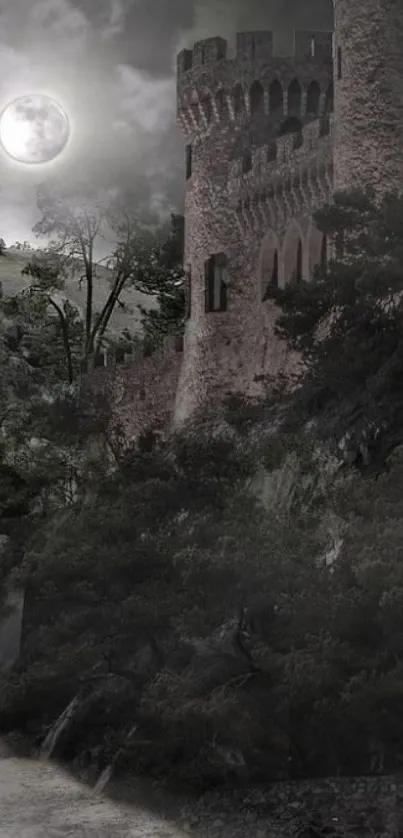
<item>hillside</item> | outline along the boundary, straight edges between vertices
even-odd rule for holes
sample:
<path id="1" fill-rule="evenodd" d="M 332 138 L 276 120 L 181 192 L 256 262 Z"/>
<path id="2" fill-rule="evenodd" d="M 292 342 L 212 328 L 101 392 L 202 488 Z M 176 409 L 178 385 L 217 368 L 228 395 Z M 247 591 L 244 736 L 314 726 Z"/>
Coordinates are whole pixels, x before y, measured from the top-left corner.
<path id="1" fill-rule="evenodd" d="M 111 317 L 109 333 L 115 335 L 120 334 L 124 328 L 135 334 L 141 333 L 141 321 L 138 308 L 139 304 L 149 309 L 157 307 L 153 299 L 132 289 L 128 288 L 122 296 L 122 300 L 129 310 L 124 311 L 118 306 Z M 19 292 L 29 286 L 29 277 L 22 276 L 22 271 L 32 254 L 28 251 L 18 250 L 12 247 L 7 249 L 5 255 L 0 258 L 0 281 L 5 295 L 10 296 Z M 106 299 L 109 292 L 109 281 L 111 274 L 109 270 L 103 267 L 97 267 L 97 282 L 94 289 L 94 304 L 96 310 L 100 310 Z M 84 311 L 86 289 L 84 283 L 79 287 L 79 278 L 72 275 L 66 286 L 66 294 L 71 302 L 75 304 L 80 310 Z"/>
<path id="2" fill-rule="evenodd" d="M 336 196 L 336 200 L 314 217 L 322 231 L 344 246 L 340 255 L 314 272 L 312 280 L 272 289 L 271 297 L 279 307 L 276 331 L 306 364 L 300 375 L 268 380 L 265 394 L 257 401 L 234 393 L 210 405 L 172 433 L 161 433 L 146 405 L 156 394 L 155 378 L 144 397 L 144 414 L 134 406 L 135 375 L 119 403 L 138 421 L 139 436 L 134 440 L 112 421 L 115 399 L 80 398 L 63 386 L 60 399 L 30 407 L 25 395 L 33 378 L 21 379 L 17 434 L 13 427 L 18 469 L 4 460 L 0 483 L 0 527 L 8 538 L 0 561 L 0 613 L 11 585 L 25 596 L 20 655 L 11 669 L 0 673 L 0 731 L 96 779 L 111 773 L 142 776 L 178 791 L 233 790 L 320 778 L 401 774 L 403 762 L 403 582 L 402 565 L 403 477 L 403 226 L 403 197 L 387 196 L 380 205 L 369 192 Z M 32 446 L 32 429 L 49 443 L 47 449 Z M 327 832 L 295 831 L 297 838 L 332 834 Z M 10 382 L 18 366 L 4 359 Z M 5 407 L 13 408 L 7 388 L 3 386 Z M 52 352 L 50 371 L 56 379 L 56 356 Z M 339 836 L 364 834 L 344 829 Z M 387 834 L 379 828 L 365 834 Z"/>

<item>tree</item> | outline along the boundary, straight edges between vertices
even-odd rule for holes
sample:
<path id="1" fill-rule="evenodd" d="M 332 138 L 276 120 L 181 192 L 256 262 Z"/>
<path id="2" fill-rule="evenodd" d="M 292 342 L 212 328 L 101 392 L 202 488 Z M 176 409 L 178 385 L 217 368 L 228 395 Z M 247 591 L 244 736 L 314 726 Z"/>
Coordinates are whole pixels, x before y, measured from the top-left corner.
<path id="1" fill-rule="evenodd" d="M 29 290 L 24 293 L 0 300 L 0 483 L 4 482 L 1 476 L 1 463 L 7 468 L 11 467 L 24 479 L 32 483 L 44 509 L 69 503 L 80 492 L 85 494 L 90 472 L 105 466 L 106 460 L 102 461 L 100 442 L 110 448 L 108 441 L 111 410 L 107 392 L 100 393 L 90 407 L 80 397 L 79 380 L 66 375 L 66 357 L 65 336 L 58 317 L 53 316 L 53 307 L 49 306 L 46 295 Z M 69 358 L 75 377 L 78 372 L 82 346 L 83 324 L 75 309 L 66 301 L 61 306 L 64 322 L 68 326 Z M 95 466 L 93 444 L 97 440 L 99 464 Z"/>
<path id="2" fill-rule="evenodd" d="M 305 372 L 294 400 L 294 415 L 301 418 L 318 420 L 320 433 L 334 444 L 339 452 L 342 447 L 351 463 L 378 466 L 403 439 L 401 417 L 403 405 L 403 200 L 397 193 L 388 195 L 378 204 L 371 189 L 336 195 L 334 204 L 317 212 L 314 217 L 319 228 L 335 244 L 336 254 L 326 268 L 317 269 L 311 281 L 283 289 L 273 289 L 272 293 L 282 310 L 277 327 L 278 334 L 300 353 L 305 364 Z"/>
<path id="3" fill-rule="evenodd" d="M 54 236 L 46 250 L 33 256 L 23 272 L 34 280 L 29 291 L 42 295 L 57 314 L 64 339 L 67 376 L 69 380 L 74 378 L 68 319 L 64 308 L 56 297 L 64 292 L 68 274 L 77 276 L 79 282 L 85 284 L 86 296 L 81 364 L 88 367 L 97 355 L 104 341 L 113 312 L 117 306 L 125 308 L 122 298 L 123 290 L 132 287 L 159 300 L 161 311 L 150 317 L 142 308 L 146 334 L 169 329 L 165 322 L 176 323 L 181 320 L 183 305 L 181 254 L 183 247 L 183 219 L 173 215 L 171 233 L 164 227 L 152 230 L 139 222 L 134 213 L 121 203 L 107 199 L 96 201 L 61 193 L 55 189 L 42 188 L 38 194 L 38 204 L 43 218 L 33 227 L 36 235 L 44 237 Z M 100 312 L 95 311 L 93 297 L 99 271 L 102 267 L 108 271 L 110 291 Z M 96 254 L 100 244 L 108 240 L 111 251 L 109 256 L 97 259 Z"/>
<path id="4" fill-rule="evenodd" d="M 163 227 L 160 233 L 161 244 L 153 254 L 154 262 L 153 270 L 146 273 L 153 276 L 153 281 L 143 284 L 141 290 L 145 293 L 154 293 L 159 306 L 155 309 L 148 310 L 143 307 L 139 306 L 142 317 L 143 332 L 147 341 L 154 347 L 158 346 L 166 335 L 173 334 L 180 335 L 184 332 L 186 307 L 185 278 L 183 266 L 184 238 L 184 217 L 172 214 L 170 229 Z"/>
<path id="5" fill-rule="evenodd" d="M 112 201 L 96 202 L 47 189 L 39 192 L 38 201 L 43 216 L 34 229 L 38 236 L 55 236 L 45 251 L 34 251 L 23 272 L 31 281 L 27 289 L 14 296 L 0 299 L 0 345 L 1 387 L 0 424 L 6 449 L 5 458 L 24 474 L 35 474 L 48 507 L 69 502 L 85 487 L 88 475 L 108 467 L 110 460 L 119 456 L 120 432 L 114 421 L 113 440 L 111 429 L 111 408 L 108 391 L 93 396 L 91 405 L 80 390 L 80 373 L 84 365 L 91 365 L 105 337 L 115 306 L 120 305 L 122 291 L 131 284 L 154 295 L 167 274 L 171 283 L 176 279 L 175 266 L 180 260 L 181 225 L 173 227 L 172 233 L 165 227 L 155 231 L 141 226 L 125 206 Z M 66 299 L 66 279 L 71 273 L 86 285 L 86 303 L 84 315 Z M 100 312 L 94 310 L 93 293 L 101 264 L 110 270 L 110 291 Z M 104 237 L 113 235 L 111 255 L 96 261 L 96 248 Z M 121 346 L 127 345 L 130 335 L 122 333 Z"/>
<path id="6" fill-rule="evenodd" d="M 79 283 L 85 283 L 86 293 L 83 340 L 81 355 L 82 362 L 87 363 L 97 354 L 102 344 L 111 317 L 116 306 L 124 306 L 121 300 L 122 291 L 134 282 L 137 261 L 153 241 L 152 234 L 141 228 L 131 214 L 122 207 L 113 206 L 111 202 L 88 200 L 80 196 L 75 197 L 55 189 L 42 188 L 38 193 L 38 206 L 42 213 L 42 218 L 34 227 L 35 235 L 45 237 L 55 236 L 44 253 L 34 256 L 23 271 L 37 282 L 30 289 L 46 295 L 50 304 L 55 305 L 54 293 L 63 291 L 68 273 L 78 278 Z M 98 278 L 98 270 L 102 265 L 110 271 L 110 290 L 100 313 L 94 310 L 94 288 Z M 97 260 L 96 251 L 102 241 L 111 233 L 114 239 L 111 245 L 111 256 Z"/>

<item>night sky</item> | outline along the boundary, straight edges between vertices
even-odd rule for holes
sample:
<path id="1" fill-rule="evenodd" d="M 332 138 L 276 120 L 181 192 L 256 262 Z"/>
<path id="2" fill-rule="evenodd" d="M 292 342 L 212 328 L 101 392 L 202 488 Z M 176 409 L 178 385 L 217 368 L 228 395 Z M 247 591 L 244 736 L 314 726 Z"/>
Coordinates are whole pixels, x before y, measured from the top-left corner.
<path id="1" fill-rule="evenodd" d="M 1 152 L 0 203 L 0 233 L 9 245 L 17 239 L 35 241 L 30 231 L 37 217 L 35 197 L 37 185 L 49 177 L 85 191 L 87 186 L 124 194 L 142 211 L 167 212 L 172 208 L 180 210 L 183 187 L 183 162 L 175 120 L 175 74 L 176 52 L 200 38 L 219 34 L 232 40 L 237 29 L 277 29 L 286 52 L 292 27 L 332 28 L 332 0 L 201 0 L 65 0 L 0 0 L 0 108 L 17 95 L 44 91 L 59 100 L 69 115 L 73 129 L 72 141 L 64 154 L 48 167 L 26 167 L 13 163 Z"/>

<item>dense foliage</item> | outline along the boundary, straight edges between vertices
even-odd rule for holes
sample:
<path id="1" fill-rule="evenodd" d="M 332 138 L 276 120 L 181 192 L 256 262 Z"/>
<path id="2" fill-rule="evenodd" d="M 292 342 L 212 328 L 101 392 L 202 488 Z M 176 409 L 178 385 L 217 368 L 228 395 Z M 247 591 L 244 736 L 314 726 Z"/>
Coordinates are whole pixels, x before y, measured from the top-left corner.
<path id="1" fill-rule="evenodd" d="M 45 253 L 33 254 L 23 273 L 30 277 L 30 293 L 38 295 L 57 315 L 58 325 L 63 337 L 67 376 L 70 383 L 75 379 L 72 339 L 70 326 L 71 306 L 67 312 L 57 297 L 65 290 L 67 275 L 73 276 L 85 290 L 85 304 L 82 319 L 80 349 L 80 365 L 90 368 L 102 347 L 111 342 L 111 337 L 108 333 L 112 316 L 117 306 L 129 314 L 130 310 L 124 300 L 124 295 L 128 288 L 133 288 L 153 298 L 158 307 L 151 311 L 138 305 L 142 316 L 143 335 L 152 348 L 156 347 L 166 334 L 182 332 L 185 306 L 182 262 L 183 252 L 184 220 L 182 216 L 172 215 L 170 224 L 151 227 L 142 223 L 125 205 L 105 199 L 95 202 L 83 196 L 71 195 L 68 190 L 64 194 L 58 189 L 48 187 L 39 189 L 38 204 L 42 217 L 33 229 L 37 236 L 53 237 Z M 99 311 L 94 307 L 95 292 L 100 270 L 107 268 L 109 291 Z M 105 240 L 109 240 L 110 256 L 97 260 L 96 251 Z M 133 344 L 137 336 L 129 335 Z"/>
<path id="2" fill-rule="evenodd" d="M 157 301 L 157 308 L 149 310 L 141 307 L 143 333 L 147 341 L 152 348 L 158 347 L 166 336 L 171 334 L 178 335 L 183 334 L 185 322 L 186 306 L 186 300 L 185 279 L 183 267 L 184 243 L 184 217 L 172 214 L 171 223 L 169 230 L 165 225 L 160 232 L 160 244 L 150 255 L 152 262 L 146 274 L 147 281 L 138 287 L 146 293 L 154 293 Z"/>
<path id="3" fill-rule="evenodd" d="M 403 584 L 401 550 L 403 467 L 400 415 L 402 217 L 400 199 L 390 195 L 379 207 L 370 193 L 341 196 L 317 218 L 323 230 L 338 243 L 337 257 L 308 284 L 275 292 L 283 311 L 278 330 L 303 354 L 307 371 L 293 395 L 273 395 L 256 405 L 233 397 L 226 406 L 225 421 L 207 417 L 163 443 L 147 435 L 109 471 L 105 450 L 91 442 L 108 432 L 108 405 L 86 417 L 73 392 L 62 388 L 48 417 L 34 391 L 66 374 L 55 348 L 51 353 L 45 317 L 40 346 L 44 359 L 29 379 L 29 399 L 14 398 L 28 428 L 27 402 L 46 429 L 56 464 L 61 450 L 75 452 L 80 463 L 72 492 L 62 493 L 61 471 L 30 458 L 31 471 L 49 481 L 42 514 L 31 524 L 21 549 L 8 556 L 7 565 L 25 587 L 27 600 L 22 658 L 0 681 L 0 719 L 3 732 L 20 731 L 38 745 L 74 696 L 79 696 L 78 708 L 55 742 L 58 756 L 101 770 L 119 754 L 118 767 L 197 789 L 286 778 L 398 771 L 402 767 L 403 705 Z M 349 435 L 377 470 L 364 480 L 359 470 L 340 470 L 344 449 L 339 446 Z M 0 504 L 8 501 L 5 480 L 23 494 L 25 506 L 20 515 L 30 520 L 24 486 L 12 472 L 1 474 Z M 4 369 L 21 343 L 4 343 Z M 152 254 L 147 269 L 151 278 L 156 263 Z M 90 464 L 81 454 L 93 450 Z M 179 255 L 169 255 L 172 269 Z M 19 308 L 20 328 L 27 328 Z"/>
<path id="4" fill-rule="evenodd" d="M 377 204 L 372 190 L 336 194 L 334 204 L 317 212 L 315 218 L 317 225 L 335 246 L 335 257 L 308 282 L 272 291 L 283 312 L 278 324 L 278 333 L 301 353 L 306 363 L 306 374 L 295 402 L 294 414 L 298 423 L 303 419 L 316 419 L 319 433 L 337 448 L 344 447 L 349 451 L 350 461 L 382 468 L 389 453 L 403 441 L 402 409 L 403 405 L 403 300 L 403 198 L 396 194 L 390 194 Z"/>
<path id="5" fill-rule="evenodd" d="M 19 570 L 30 602 L 23 658 L 1 689 L 2 729 L 19 728 L 39 737 L 77 692 L 82 696 L 84 710 L 57 745 L 65 759 L 98 749 L 99 768 L 106 764 L 134 724 L 137 732 L 123 748 L 121 766 L 203 788 L 218 783 L 250 782 L 272 778 L 398 769 L 401 763 L 403 667 L 402 655 L 400 541 L 402 462 L 395 463 L 392 473 L 373 487 L 357 478 L 347 486 L 349 511 L 346 507 L 344 483 L 331 498 L 309 485 L 304 493 L 294 492 L 280 514 L 271 504 L 262 507 L 247 487 L 258 460 L 279 465 L 287 447 L 275 437 L 247 453 L 230 438 L 212 440 L 199 429 L 198 438 L 179 439 L 150 453 L 137 452 L 119 471 L 103 482 L 89 503 L 75 506 L 36 532 Z M 348 525 L 342 553 L 332 568 L 322 561 L 330 536 L 318 526 L 328 508 L 342 512 Z M 302 484 L 309 446 L 295 475 L 297 486 Z M 289 439 L 289 452 L 295 451 L 295 440 Z"/>

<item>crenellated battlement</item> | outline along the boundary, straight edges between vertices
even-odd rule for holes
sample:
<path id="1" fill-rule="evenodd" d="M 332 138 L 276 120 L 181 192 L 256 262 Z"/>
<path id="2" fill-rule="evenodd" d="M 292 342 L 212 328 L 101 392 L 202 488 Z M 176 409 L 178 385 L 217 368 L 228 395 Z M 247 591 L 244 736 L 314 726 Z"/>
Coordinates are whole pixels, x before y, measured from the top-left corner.
<path id="1" fill-rule="evenodd" d="M 333 35 L 332 31 L 312 30 L 294 30 L 293 48 L 289 55 L 280 54 L 276 48 L 276 37 L 274 32 L 270 30 L 264 31 L 248 31 L 236 34 L 235 58 L 227 59 L 228 51 L 228 41 L 222 37 L 216 36 L 201 40 L 195 43 L 192 49 L 184 49 L 177 55 L 177 71 L 179 79 L 192 71 L 205 70 L 211 68 L 219 62 L 229 60 L 232 66 L 249 64 L 253 65 L 266 62 L 270 57 L 282 61 L 288 59 L 294 61 L 304 60 L 330 62 L 333 56 Z"/>
<path id="2" fill-rule="evenodd" d="M 185 135 L 192 139 L 215 128 L 227 130 L 228 126 L 257 116 L 276 119 L 296 111 L 296 101 L 300 95 L 300 116 L 304 116 L 312 107 L 312 94 L 315 98 L 318 89 L 318 116 L 325 108 L 326 100 L 333 77 L 332 32 L 294 31 L 294 48 L 291 56 L 276 56 L 274 32 L 238 32 L 235 58 L 227 57 L 228 44 L 223 38 L 211 38 L 198 42 L 192 50 L 183 50 L 178 57 L 177 102 L 177 119 Z"/>
<path id="3" fill-rule="evenodd" d="M 334 122 L 333 115 L 329 114 L 321 119 L 317 119 L 303 126 L 301 132 L 278 137 L 272 142 L 250 150 L 230 163 L 228 181 L 228 192 L 233 195 L 241 190 L 277 176 L 286 177 L 287 171 L 299 170 L 314 161 L 331 156 L 333 144 Z"/>
<path id="4" fill-rule="evenodd" d="M 333 147 L 334 117 L 330 115 L 321 120 L 319 119 L 304 126 L 301 133 L 278 138 L 276 144 L 269 144 L 250 150 L 247 171 L 245 171 L 245 157 L 236 159 L 231 163 L 228 178 L 228 195 L 229 205 L 236 209 L 239 224 L 256 230 L 271 227 L 278 229 L 286 226 L 293 217 L 298 217 L 331 199 L 333 176 Z"/>
<path id="5" fill-rule="evenodd" d="M 146 344 L 136 347 L 131 356 L 104 354 L 96 359 L 97 377 L 114 385 L 113 405 L 126 406 L 125 421 L 133 439 L 140 427 L 169 425 L 173 414 L 176 427 L 229 392 L 258 398 L 277 377 L 298 371 L 298 359 L 279 341 L 275 326 L 278 313 L 271 290 L 313 278 L 317 266 L 324 273 L 334 253 L 333 244 L 317 225 L 315 211 L 332 202 L 336 190 L 370 184 L 380 193 L 403 180 L 403 107 L 402 103 L 403 51 L 395 48 L 403 37 L 402 2 L 381 0 L 334 0 L 334 39 L 331 31 L 295 30 L 290 54 L 281 54 L 275 31 L 248 31 L 237 33 L 235 45 L 220 37 L 207 38 L 180 52 L 177 59 L 177 118 L 185 136 L 184 265 L 186 272 L 186 322 L 184 339 L 169 339 L 153 353 Z"/>
<path id="6" fill-rule="evenodd" d="M 177 71 L 178 77 L 192 70 L 205 66 L 210 66 L 221 60 L 226 59 L 228 48 L 227 40 L 218 36 L 215 36 L 196 42 L 192 49 L 184 49 L 177 55 Z"/>
<path id="7" fill-rule="evenodd" d="M 84 363 L 82 366 L 82 374 L 86 374 L 89 369 L 108 369 L 126 365 L 137 364 L 141 359 L 153 356 L 155 354 L 163 355 L 170 354 L 174 352 L 179 353 L 183 352 L 183 337 L 180 335 L 167 335 L 157 348 L 153 348 L 146 339 L 140 340 L 132 349 L 125 351 L 118 349 L 105 346 L 98 353 L 91 363 Z"/>

